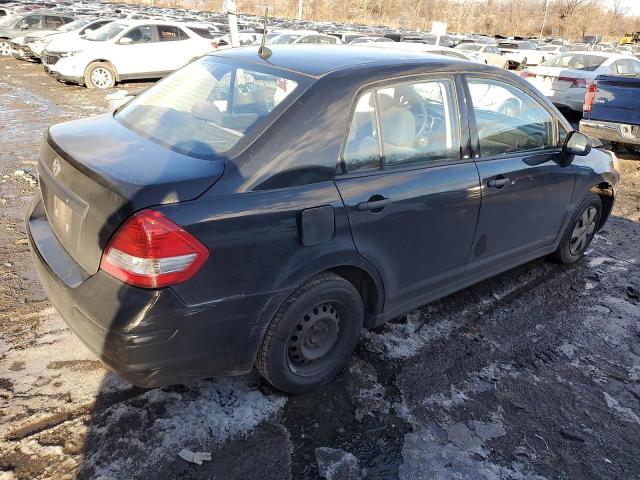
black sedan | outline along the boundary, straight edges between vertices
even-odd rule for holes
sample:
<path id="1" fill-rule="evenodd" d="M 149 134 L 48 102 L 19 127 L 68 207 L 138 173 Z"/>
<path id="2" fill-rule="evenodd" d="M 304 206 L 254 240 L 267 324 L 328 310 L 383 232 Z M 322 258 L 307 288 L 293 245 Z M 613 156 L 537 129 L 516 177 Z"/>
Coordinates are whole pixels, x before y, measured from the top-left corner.
<path id="1" fill-rule="evenodd" d="M 363 328 L 377 326 L 416 307 L 541 256 L 552 255 L 564 264 L 579 260 L 611 212 L 618 180 L 615 156 L 573 129 L 546 98 L 517 76 L 499 69 L 437 56 L 353 46 L 276 46 L 259 56 L 256 48 L 231 49 L 207 56 L 174 73 L 115 112 L 49 127 L 39 158 L 40 189 L 27 214 L 29 240 L 37 270 L 53 304 L 74 332 L 110 367 L 135 384 L 150 387 L 216 375 L 248 372 L 253 366 L 277 388 L 294 393 L 308 390 L 329 381 L 349 359 Z"/>

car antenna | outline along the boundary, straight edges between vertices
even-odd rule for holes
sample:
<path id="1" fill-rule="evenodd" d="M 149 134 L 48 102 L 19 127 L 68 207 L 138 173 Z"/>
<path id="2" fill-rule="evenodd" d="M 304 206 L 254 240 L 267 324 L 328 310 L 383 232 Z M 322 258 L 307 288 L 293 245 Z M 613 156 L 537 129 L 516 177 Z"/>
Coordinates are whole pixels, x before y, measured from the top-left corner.
<path id="1" fill-rule="evenodd" d="M 264 60 L 268 59 L 272 55 L 272 51 L 267 47 L 265 45 L 267 34 L 267 29 L 268 9 L 268 5 L 265 5 L 264 21 L 263 28 L 263 35 L 261 40 L 261 44 L 258 51 L 259 56 Z"/>

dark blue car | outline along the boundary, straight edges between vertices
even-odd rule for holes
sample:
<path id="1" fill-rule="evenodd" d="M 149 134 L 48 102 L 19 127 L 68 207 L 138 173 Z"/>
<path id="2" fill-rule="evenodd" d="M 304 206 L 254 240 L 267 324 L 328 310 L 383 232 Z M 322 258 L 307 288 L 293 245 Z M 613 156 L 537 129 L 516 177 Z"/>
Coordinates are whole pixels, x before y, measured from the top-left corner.
<path id="1" fill-rule="evenodd" d="M 611 212 L 618 178 L 613 154 L 592 146 L 588 137 L 575 131 L 542 95 L 517 76 L 499 69 L 444 57 L 353 46 L 276 46 L 260 57 L 256 48 L 232 49 L 202 58 L 158 83 L 113 113 L 51 126 L 41 147 L 39 162 L 40 190 L 26 216 L 30 243 L 39 275 L 52 302 L 71 328 L 109 367 L 135 384 L 149 387 L 215 375 L 244 373 L 254 367 L 278 389 L 298 393 L 328 382 L 348 360 L 364 327 L 375 327 L 412 309 L 538 257 L 551 254 L 565 264 L 578 260 Z"/>

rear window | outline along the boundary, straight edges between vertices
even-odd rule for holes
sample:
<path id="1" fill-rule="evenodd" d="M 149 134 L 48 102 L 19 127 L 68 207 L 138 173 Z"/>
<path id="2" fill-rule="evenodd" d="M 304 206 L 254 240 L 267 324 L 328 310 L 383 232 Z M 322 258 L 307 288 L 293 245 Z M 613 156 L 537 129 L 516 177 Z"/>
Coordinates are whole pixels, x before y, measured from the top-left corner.
<path id="1" fill-rule="evenodd" d="M 597 55 L 581 54 L 566 54 L 553 57 L 541 65 L 551 67 L 567 68 L 586 71 L 594 71 L 606 61 L 606 57 Z"/>
<path id="2" fill-rule="evenodd" d="M 199 158 L 214 158 L 229 151 L 245 137 L 268 123 L 273 111 L 284 106 L 280 104 L 297 90 L 305 79 L 290 73 L 274 69 L 256 70 L 241 67 L 213 57 L 206 57 L 179 70 L 137 97 L 116 113 L 115 117 L 120 123 L 144 136 L 173 150 Z"/>
<path id="3" fill-rule="evenodd" d="M 482 45 L 470 44 L 462 44 L 455 47 L 462 50 L 471 51 L 480 51 L 482 47 Z"/>
<path id="4" fill-rule="evenodd" d="M 213 33 L 206 28 L 194 27 L 189 26 L 188 28 L 193 32 L 199 36 L 203 38 L 209 39 L 213 39 L 214 38 Z"/>

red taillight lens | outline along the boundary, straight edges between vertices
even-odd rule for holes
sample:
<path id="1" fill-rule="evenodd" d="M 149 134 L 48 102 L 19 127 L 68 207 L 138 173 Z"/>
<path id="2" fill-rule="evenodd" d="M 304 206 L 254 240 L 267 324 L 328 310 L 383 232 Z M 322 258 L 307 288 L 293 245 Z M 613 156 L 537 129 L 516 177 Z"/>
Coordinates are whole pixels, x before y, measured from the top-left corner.
<path id="1" fill-rule="evenodd" d="M 126 283 L 145 288 L 160 288 L 183 282 L 191 278 L 202 265 L 209 255 L 207 248 L 183 229 L 156 211 L 144 210 L 130 217 L 118 230 L 105 249 L 101 262 L 101 269 Z"/>
<path id="2" fill-rule="evenodd" d="M 537 75 L 535 73 L 527 71 L 522 71 L 519 75 L 523 78 L 535 78 Z"/>
<path id="3" fill-rule="evenodd" d="M 587 86 L 586 83 L 586 79 L 579 78 L 565 77 L 560 77 L 559 76 L 558 81 L 562 81 L 570 83 L 569 88 L 583 88 Z"/>
<path id="4" fill-rule="evenodd" d="M 219 45 L 218 42 L 211 42 L 211 45 L 216 49 L 217 49 Z"/>
<path id="5" fill-rule="evenodd" d="M 588 87 L 583 106 L 583 112 L 591 112 L 593 104 L 595 100 L 597 89 L 597 84 L 593 83 Z"/>

